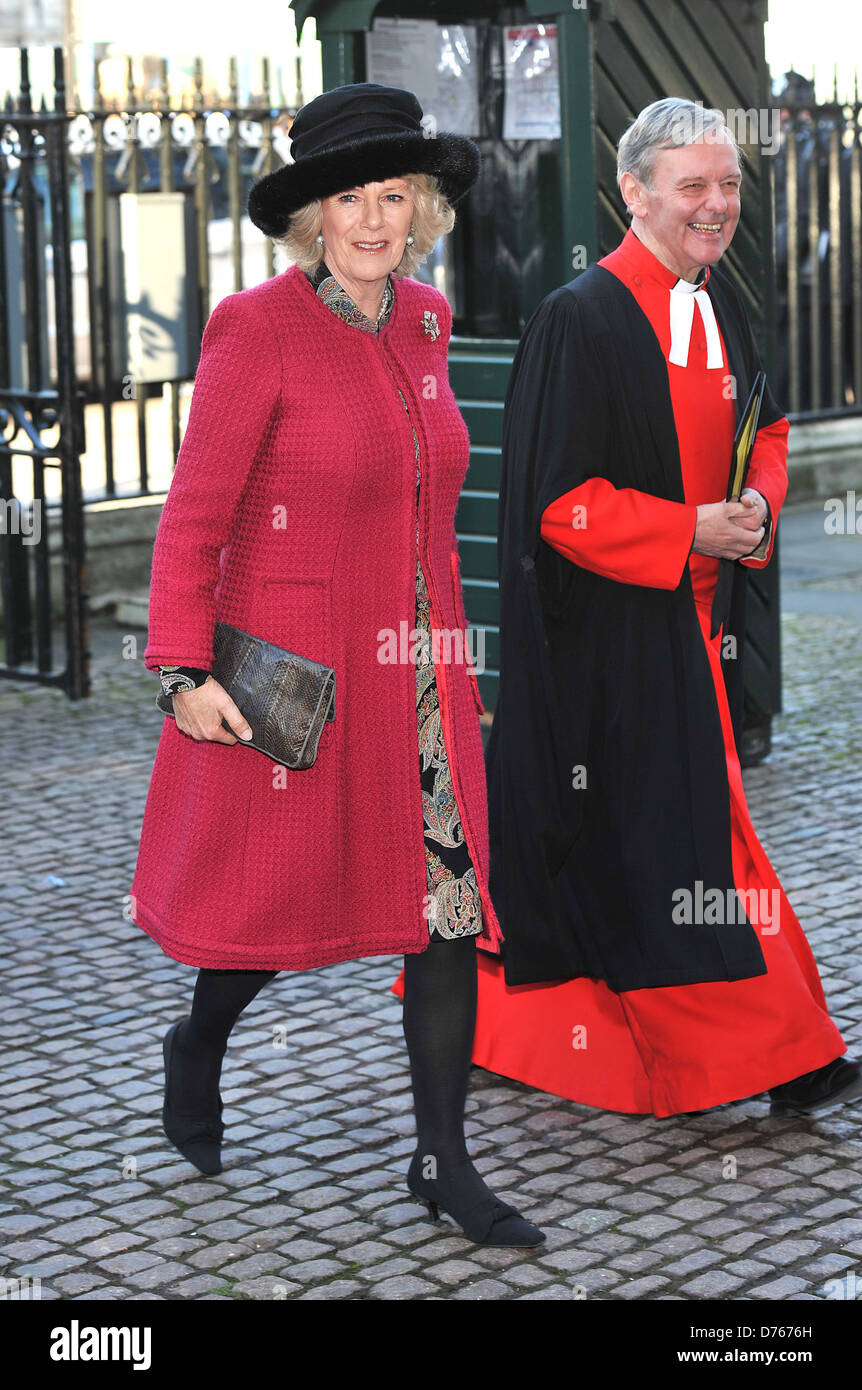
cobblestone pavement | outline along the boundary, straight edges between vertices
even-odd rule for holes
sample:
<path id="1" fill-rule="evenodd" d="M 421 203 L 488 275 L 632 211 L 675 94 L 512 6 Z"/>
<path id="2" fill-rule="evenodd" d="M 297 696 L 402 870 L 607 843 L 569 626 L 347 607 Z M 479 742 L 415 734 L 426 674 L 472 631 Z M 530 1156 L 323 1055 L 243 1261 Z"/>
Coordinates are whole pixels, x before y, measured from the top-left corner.
<path id="1" fill-rule="evenodd" d="M 171 960 L 123 915 L 161 716 L 154 709 L 155 680 L 138 659 L 123 656 L 124 633 L 103 619 L 94 629 L 94 698 L 74 706 L 55 691 L 2 683 L 0 701 L 6 753 L 0 823 L 5 884 L 0 911 L 5 977 L 0 1272 L 8 1278 L 39 1277 L 45 1299 L 659 1299 L 821 1300 L 836 1294 L 826 1281 L 862 1274 L 862 1105 L 841 1108 L 818 1118 L 770 1120 L 762 1097 L 689 1118 L 628 1117 L 578 1106 L 475 1069 L 468 1106 L 472 1148 L 488 1181 L 548 1230 L 547 1246 L 531 1254 L 473 1248 L 448 1221 L 433 1227 L 406 1193 L 403 1179 L 412 1145 L 412 1116 L 398 1002 L 388 990 L 399 962 L 387 957 L 277 978 L 251 1006 L 232 1037 L 222 1082 L 227 1130 L 222 1175 L 204 1180 L 171 1148 L 161 1131 L 162 1035 L 189 1000 L 194 971 Z M 862 816 L 862 623 L 826 612 L 784 616 L 785 705 L 769 763 L 745 774 L 753 819 L 811 939 L 833 1013 L 853 1055 L 862 1053 L 859 847 Z"/>

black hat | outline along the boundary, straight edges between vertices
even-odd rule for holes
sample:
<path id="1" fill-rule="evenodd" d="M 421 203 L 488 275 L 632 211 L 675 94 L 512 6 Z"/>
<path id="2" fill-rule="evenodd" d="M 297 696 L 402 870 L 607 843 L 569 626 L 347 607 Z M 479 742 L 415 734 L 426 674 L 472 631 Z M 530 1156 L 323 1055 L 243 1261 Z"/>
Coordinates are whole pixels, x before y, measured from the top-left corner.
<path id="1" fill-rule="evenodd" d="M 353 187 L 413 173 L 425 173 L 436 176 L 442 192 L 452 204 L 477 180 L 481 156 L 475 143 L 466 137 L 444 133 L 429 134 L 422 128 L 422 109 L 415 95 L 405 90 L 367 82 L 340 86 L 313 99 L 299 110 L 290 129 L 292 162 L 254 183 L 248 198 L 248 214 L 254 224 L 270 237 L 284 235 L 290 216 L 312 200 L 327 197 Z"/>

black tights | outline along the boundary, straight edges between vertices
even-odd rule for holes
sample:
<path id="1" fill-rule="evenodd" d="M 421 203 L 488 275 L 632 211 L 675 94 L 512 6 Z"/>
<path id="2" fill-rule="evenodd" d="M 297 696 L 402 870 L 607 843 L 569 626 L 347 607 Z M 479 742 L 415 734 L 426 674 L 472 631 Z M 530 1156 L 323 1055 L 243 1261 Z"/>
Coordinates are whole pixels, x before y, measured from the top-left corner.
<path id="1" fill-rule="evenodd" d="M 189 1045 L 218 1055 L 220 1061 L 223 1057 L 230 1033 L 240 1014 L 252 1001 L 267 982 L 276 977 L 277 971 L 200 969 L 196 981 L 190 1018 L 183 1031 L 183 1038 Z"/>
<path id="2" fill-rule="evenodd" d="M 452 940 L 433 939 L 425 951 L 405 956 L 403 1027 L 410 1061 L 417 1131 L 417 1152 L 421 1158 L 432 1157 L 446 1171 L 468 1159 L 463 1124 L 474 1032 L 477 990 L 476 946 L 473 936 Z M 277 971 L 230 971 L 199 969 L 190 1016 L 175 1043 L 187 1057 L 183 1070 L 184 1092 L 176 1096 L 177 1111 L 191 1115 L 201 1110 L 201 1099 L 216 1090 L 227 1041 L 236 1019 Z"/>
<path id="3" fill-rule="evenodd" d="M 435 937 L 424 952 L 405 956 L 403 1027 L 410 1063 L 417 1132 L 417 1151 L 423 1160 L 433 1155 L 444 1168 L 467 1156 L 464 1134 L 464 1109 L 467 1094 L 475 1026 L 477 993 L 477 967 L 475 937 L 445 940 Z"/>

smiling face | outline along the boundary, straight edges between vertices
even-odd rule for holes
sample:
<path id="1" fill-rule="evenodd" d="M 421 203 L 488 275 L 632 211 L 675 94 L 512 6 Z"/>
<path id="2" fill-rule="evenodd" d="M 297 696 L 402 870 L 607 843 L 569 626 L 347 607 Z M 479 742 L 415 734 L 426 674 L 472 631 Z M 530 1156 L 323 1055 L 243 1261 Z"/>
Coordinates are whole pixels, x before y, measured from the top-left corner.
<path id="1" fill-rule="evenodd" d="M 349 293 L 358 290 L 364 297 L 379 284 L 397 267 L 403 256 L 414 210 L 414 200 L 410 186 L 405 178 L 391 178 L 384 181 L 365 184 L 322 200 L 322 233 L 324 240 L 324 258 L 328 267 Z"/>
<path id="2" fill-rule="evenodd" d="M 716 264 L 729 246 L 739 221 L 741 172 L 733 145 L 723 131 L 709 134 L 694 144 L 655 151 L 651 187 L 641 184 L 632 173 L 624 173 L 620 182 L 621 193 L 632 213 L 632 229 L 665 266 L 680 277 L 694 282 L 702 266 Z"/>

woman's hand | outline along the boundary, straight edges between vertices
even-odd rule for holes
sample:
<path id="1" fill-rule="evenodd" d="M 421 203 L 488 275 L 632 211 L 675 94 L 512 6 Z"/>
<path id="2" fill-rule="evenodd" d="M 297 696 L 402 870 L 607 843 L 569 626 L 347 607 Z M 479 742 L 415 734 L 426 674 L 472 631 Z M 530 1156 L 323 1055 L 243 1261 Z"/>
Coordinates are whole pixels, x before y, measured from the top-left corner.
<path id="1" fill-rule="evenodd" d="M 740 501 L 722 502 L 698 505 L 697 510 L 697 520 L 694 543 L 692 549 L 696 553 L 716 557 L 736 560 L 748 556 L 758 545 L 764 536 L 764 527 L 761 521 L 759 503 L 753 496 L 744 494 Z"/>
<path id="2" fill-rule="evenodd" d="M 181 731 L 200 741 L 213 741 L 234 745 L 238 738 L 222 727 L 221 721 L 223 716 L 238 736 L 244 740 L 252 738 L 252 730 L 236 704 L 225 689 L 212 676 L 195 690 L 180 691 L 172 697 L 177 726 Z"/>

